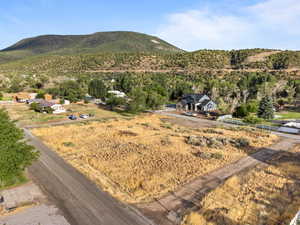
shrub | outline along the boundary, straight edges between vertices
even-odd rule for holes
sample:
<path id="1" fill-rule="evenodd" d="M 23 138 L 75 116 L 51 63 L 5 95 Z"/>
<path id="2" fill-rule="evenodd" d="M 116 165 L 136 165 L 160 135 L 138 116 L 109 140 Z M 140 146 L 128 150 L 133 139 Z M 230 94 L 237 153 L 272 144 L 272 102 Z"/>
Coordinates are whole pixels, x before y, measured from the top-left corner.
<path id="1" fill-rule="evenodd" d="M 259 107 L 259 103 L 255 100 L 251 100 L 253 101 L 248 102 L 246 106 L 248 112 L 251 113 L 257 113 Z"/>
<path id="2" fill-rule="evenodd" d="M 220 153 L 212 153 L 211 156 L 212 158 L 217 159 L 222 159 L 223 157 L 224 156 Z"/>
<path id="3" fill-rule="evenodd" d="M 35 111 L 36 112 L 42 112 L 42 108 L 39 103 L 34 102 L 30 104 L 30 109 Z"/>
<path id="4" fill-rule="evenodd" d="M 3 100 L 3 96 L 4 97 L 2 92 L 0 92 L 0 100 Z"/>
<path id="5" fill-rule="evenodd" d="M 165 146 L 172 144 L 172 143 L 169 137 L 168 136 L 164 136 L 166 137 L 161 138 L 161 144 Z"/>
<path id="6" fill-rule="evenodd" d="M 248 112 L 247 107 L 246 105 L 242 105 L 236 108 L 234 114 L 233 112 L 233 116 L 237 117 L 238 118 L 243 118 L 248 116 L 249 114 L 249 110 Z"/>
<path id="7" fill-rule="evenodd" d="M 263 122 L 263 119 L 259 118 L 258 117 L 253 115 L 251 115 L 247 116 L 246 118 L 244 118 L 243 122 L 250 124 L 257 124 Z"/>
<path id="8" fill-rule="evenodd" d="M 232 143 L 236 146 L 234 147 L 240 148 L 244 148 L 249 146 L 250 144 L 248 140 L 249 139 L 243 138 L 238 138 L 233 141 L 235 143 Z"/>
<path id="9" fill-rule="evenodd" d="M 76 145 L 74 143 L 70 142 L 64 142 L 63 145 L 67 147 L 74 147 Z"/>
<path id="10" fill-rule="evenodd" d="M 36 98 L 39 99 L 44 99 L 45 93 L 46 95 L 45 91 L 40 90 L 37 94 Z"/>

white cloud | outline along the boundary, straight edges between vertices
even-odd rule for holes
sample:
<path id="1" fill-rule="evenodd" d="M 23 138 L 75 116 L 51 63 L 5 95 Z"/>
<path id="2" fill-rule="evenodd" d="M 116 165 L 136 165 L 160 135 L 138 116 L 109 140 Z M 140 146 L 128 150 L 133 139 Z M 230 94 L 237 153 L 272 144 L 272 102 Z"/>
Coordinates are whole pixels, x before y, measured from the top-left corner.
<path id="1" fill-rule="evenodd" d="M 222 49 L 245 48 L 261 47 L 276 48 L 296 48 L 300 49 L 300 40 L 298 37 L 300 34 L 300 0 L 265 0 L 255 5 L 245 6 L 241 8 L 237 8 L 228 13 L 224 12 L 220 13 L 220 9 L 214 9 L 207 7 L 197 10 L 192 10 L 184 12 L 171 14 L 167 16 L 167 21 L 158 28 L 157 35 L 187 50 L 194 50 L 203 48 Z"/>

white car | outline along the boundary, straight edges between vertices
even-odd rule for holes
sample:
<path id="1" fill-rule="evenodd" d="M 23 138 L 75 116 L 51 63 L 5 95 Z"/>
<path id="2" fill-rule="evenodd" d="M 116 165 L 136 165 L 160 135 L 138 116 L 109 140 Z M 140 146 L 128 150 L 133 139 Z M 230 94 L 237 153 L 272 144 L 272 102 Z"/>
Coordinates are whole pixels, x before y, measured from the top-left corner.
<path id="1" fill-rule="evenodd" d="M 86 119 L 89 118 L 89 115 L 85 114 L 81 114 L 79 117 L 82 119 Z"/>
<path id="2" fill-rule="evenodd" d="M 186 116 L 197 117 L 198 114 L 196 113 L 189 112 L 185 112 L 184 115 Z"/>

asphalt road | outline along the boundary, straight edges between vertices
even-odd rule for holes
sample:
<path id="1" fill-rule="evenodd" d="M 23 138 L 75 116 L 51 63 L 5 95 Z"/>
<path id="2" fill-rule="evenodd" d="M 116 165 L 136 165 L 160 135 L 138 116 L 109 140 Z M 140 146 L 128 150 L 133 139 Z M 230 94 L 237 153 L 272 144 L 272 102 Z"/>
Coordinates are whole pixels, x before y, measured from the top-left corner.
<path id="1" fill-rule="evenodd" d="M 229 126 L 233 127 L 239 125 L 230 124 L 217 121 L 210 120 L 193 117 L 171 113 L 162 111 L 159 111 L 158 114 L 160 114 L 172 117 L 183 119 L 198 123 L 203 125 L 203 127 L 208 126 L 219 126 L 217 125 Z M 286 138 L 298 140 L 300 140 L 300 135 L 296 135 L 284 133 L 278 132 L 270 132 L 281 137 Z"/>
<path id="2" fill-rule="evenodd" d="M 31 145 L 32 145 L 41 152 L 41 158 L 29 168 L 29 172 L 35 182 L 41 186 L 41 187 L 63 212 L 68 221 L 73 225 L 153 225 L 154 223 L 145 217 L 135 209 L 131 207 L 121 203 L 105 192 L 101 191 L 97 186 L 90 181 L 83 175 L 63 160 L 58 155 L 45 145 L 36 137 L 31 134 L 29 130 L 24 129 L 26 137 Z"/>

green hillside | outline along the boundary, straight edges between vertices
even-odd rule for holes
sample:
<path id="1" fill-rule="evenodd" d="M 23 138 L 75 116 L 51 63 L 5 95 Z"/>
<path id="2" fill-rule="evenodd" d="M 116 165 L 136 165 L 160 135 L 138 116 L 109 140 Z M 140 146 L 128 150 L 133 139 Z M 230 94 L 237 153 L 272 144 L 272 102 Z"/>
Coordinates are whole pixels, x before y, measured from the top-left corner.
<path id="1" fill-rule="evenodd" d="M 0 51 L 0 62 L 5 62 L 26 57 L 27 56 L 46 54 L 56 54 L 63 55 L 67 54 L 90 53 L 109 52 L 107 53 L 116 52 L 152 52 L 150 53 L 159 52 L 178 52 L 183 51 L 178 48 L 156 37 L 144 34 L 132 32 L 123 32 L 101 32 L 88 35 L 46 35 L 22 40 L 11 46 Z"/>

